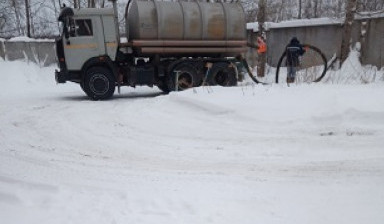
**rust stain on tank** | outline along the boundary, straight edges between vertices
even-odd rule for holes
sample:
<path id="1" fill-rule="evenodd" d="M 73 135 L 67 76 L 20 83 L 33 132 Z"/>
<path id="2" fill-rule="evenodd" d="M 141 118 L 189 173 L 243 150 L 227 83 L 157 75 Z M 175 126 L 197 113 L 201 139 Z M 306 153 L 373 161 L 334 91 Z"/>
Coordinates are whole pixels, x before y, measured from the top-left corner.
<path id="1" fill-rule="evenodd" d="M 165 38 L 169 38 L 176 39 L 181 37 L 182 35 L 183 24 L 182 21 L 174 18 L 177 18 L 177 14 L 168 14 L 164 19 L 164 23 L 162 29 L 162 37 Z"/>
<path id="2" fill-rule="evenodd" d="M 196 12 L 198 11 L 193 11 L 190 18 L 191 18 L 188 22 L 188 27 L 187 26 L 185 31 L 184 29 L 185 35 L 185 36 L 193 38 L 197 38 L 201 37 L 201 33 L 200 32 L 201 28 L 200 13 Z M 187 21 L 185 21 L 183 22 L 187 22 Z"/>
<path id="3" fill-rule="evenodd" d="M 207 35 L 209 38 L 218 39 L 223 39 L 225 36 L 225 23 L 224 19 L 222 15 L 216 15 L 209 19 L 207 26 Z"/>

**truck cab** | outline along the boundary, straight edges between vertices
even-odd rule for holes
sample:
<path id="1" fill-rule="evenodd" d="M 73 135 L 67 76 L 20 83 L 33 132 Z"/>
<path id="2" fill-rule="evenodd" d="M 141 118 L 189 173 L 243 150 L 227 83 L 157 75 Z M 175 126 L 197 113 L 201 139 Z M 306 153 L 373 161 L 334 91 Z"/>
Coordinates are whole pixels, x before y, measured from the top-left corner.
<path id="1" fill-rule="evenodd" d="M 115 29 L 114 13 L 113 9 L 109 8 L 100 9 L 88 8 L 81 9 L 63 8 L 58 20 L 61 22 L 61 37 L 56 40 L 56 46 L 61 72 L 57 72 L 56 75 L 57 82 L 62 83 L 66 81 L 72 81 L 81 83 L 81 74 L 84 69 L 84 66 L 92 60 L 95 61 L 104 60 L 115 61 L 118 45 L 117 33 Z"/>

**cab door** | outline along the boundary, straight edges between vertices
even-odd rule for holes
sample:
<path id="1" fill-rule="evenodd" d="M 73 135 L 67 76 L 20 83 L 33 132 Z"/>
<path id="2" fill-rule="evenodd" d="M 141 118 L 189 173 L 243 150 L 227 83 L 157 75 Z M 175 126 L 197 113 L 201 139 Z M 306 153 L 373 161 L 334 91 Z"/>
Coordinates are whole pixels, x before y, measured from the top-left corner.
<path id="1" fill-rule="evenodd" d="M 104 39 L 103 34 L 101 16 L 83 17 L 79 17 L 75 16 L 70 18 L 68 23 L 69 37 L 63 42 L 64 48 L 64 52 L 66 60 L 67 68 L 70 71 L 79 71 L 82 67 L 86 61 L 93 57 L 96 57 L 105 54 Z"/>

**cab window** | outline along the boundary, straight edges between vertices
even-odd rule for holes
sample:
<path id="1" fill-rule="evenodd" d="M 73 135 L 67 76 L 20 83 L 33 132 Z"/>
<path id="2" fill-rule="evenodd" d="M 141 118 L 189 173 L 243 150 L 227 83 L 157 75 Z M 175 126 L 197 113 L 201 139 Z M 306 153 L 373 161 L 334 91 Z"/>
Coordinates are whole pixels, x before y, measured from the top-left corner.
<path id="1" fill-rule="evenodd" d="M 92 23 L 91 19 L 74 19 L 70 18 L 69 21 L 69 31 L 71 37 L 91 36 L 93 36 L 93 30 Z"/>
<path id="2" fill-rule="evenodd" d="M 90 19 L 77 19 L 76 21 L 75 19 L 76 28 L 76 32 L 77 36 L 91 36 L 93 35 L 92 22 Z"/>

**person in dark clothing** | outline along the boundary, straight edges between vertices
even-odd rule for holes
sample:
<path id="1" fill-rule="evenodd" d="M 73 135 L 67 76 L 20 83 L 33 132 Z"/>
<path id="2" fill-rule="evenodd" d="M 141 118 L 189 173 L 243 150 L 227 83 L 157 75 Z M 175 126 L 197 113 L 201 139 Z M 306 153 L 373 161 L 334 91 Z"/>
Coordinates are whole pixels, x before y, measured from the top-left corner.
<path id="1" fill-rule="evenodd" d="M 294 82 L 296 74 L 297 67 L 298 67 L 300 63 L 299 58 L 301 56 L 305 53 L 305 50 L 296 37 L 293 37 L 290 42 L 286 47 L 286 64 L 288 73 L 287 76 L 287 82 L 290 83 Z"/>

